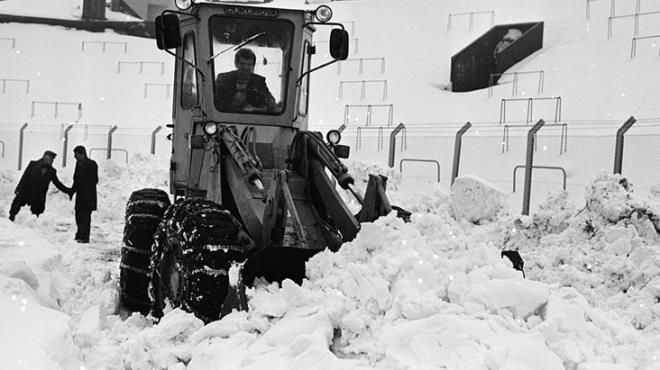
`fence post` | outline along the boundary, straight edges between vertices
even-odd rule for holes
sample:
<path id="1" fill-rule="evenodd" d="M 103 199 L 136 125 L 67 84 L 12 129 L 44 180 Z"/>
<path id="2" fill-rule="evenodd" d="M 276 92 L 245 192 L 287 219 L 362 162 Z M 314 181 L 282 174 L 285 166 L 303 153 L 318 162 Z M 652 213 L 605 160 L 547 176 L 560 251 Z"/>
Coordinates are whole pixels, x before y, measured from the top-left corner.
<path id="1" fill-rule="evenodd" d="M 624 135 L 627 130 L 637 121 L 632 115 L 617 131 L 616 137 L 615 152 L 614 170 L 614 174 L 621 174 L 622 168 L 623 151 L 624 143 Z"/>
<path id="2" fill-rule="evenodd" d="M 151 154 L 154 155 L 155 155 L 156 143 L 156 136 L 158 132 L 163 128 L 160 125 L 156 127 L 152 133 L 151 142 Z"/>
<path id="3" fill-rule="evenodd" d="M 112 125 L 108 132 L 107 145 L 107 159 L 111 159 L 112 147 L 112 134 L 116 131 L 118 127 L 116 125 Z"/>
<path id="4" fill-rule="evenodd" d="M 456 134 L 455 140 L 453 161 L 451 181 L 450 185 L 453 185 L 455 179 L 458 175 L 461 150 L 462 138 L 463 134 L 473 125 L 468 121 L 465 125 L 460 128 Z"/>
<path id="5" fill-rule="evenodd" d="M 24 132 L 28 125 L 28 123 L 24 123 L 21 127 L 19 131 L 19 139 L 18 160 L 18 170 L 21 170 L 22 166 L 23 145 L 24 143 Z"/>
<path id="6" fill-rule="evenodd" d="M 405 125 L 401 122 L 390 134 L 389 150 L 388 165 L 391 169 L 392 168 L 394 167 L 395 158 L 396 136 L 400 131 L 405 130 Z"/>
<path id="7" fill-rule="evenodd" d="M 541 118 L 529 131 L 527 137 L 526 159 L 525 170 L 524 190 L 523 197 L 523 204 L 522 215 L 529 215 L 530 202 L 531 186 L 532 174 L 533 158 L 535 137 L 537 132 L 542 128 L 545 123 Z"/>
<path id="8" fill-rule="evenodd" d="M 68 146 L 68 138 L 69 132 L 74 126 L 73 124 L 69 124 L 65 129 L 63 134 L 64 135 L 63 140 L 63 142 L 62 167 L 66 167 L 67 162 Z"/>

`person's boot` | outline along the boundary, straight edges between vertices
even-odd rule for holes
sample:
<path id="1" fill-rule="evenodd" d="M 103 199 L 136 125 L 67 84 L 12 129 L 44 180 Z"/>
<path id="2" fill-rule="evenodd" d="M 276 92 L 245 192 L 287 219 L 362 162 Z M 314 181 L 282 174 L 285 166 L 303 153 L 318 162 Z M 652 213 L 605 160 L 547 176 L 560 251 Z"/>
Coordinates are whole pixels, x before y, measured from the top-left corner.
<path id="1" fill-rule="evenodd" d="M 9 216 L 9 220 L 13 222 L 15 221 L 15 215 L 11 214 Z"/>

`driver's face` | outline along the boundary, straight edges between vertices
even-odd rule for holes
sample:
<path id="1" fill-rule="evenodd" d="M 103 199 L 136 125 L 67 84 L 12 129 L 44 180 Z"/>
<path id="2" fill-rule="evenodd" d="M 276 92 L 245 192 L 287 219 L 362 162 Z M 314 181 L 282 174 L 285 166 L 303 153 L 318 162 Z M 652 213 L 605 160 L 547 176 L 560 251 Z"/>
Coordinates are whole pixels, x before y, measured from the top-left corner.
<path id="1" fill-rule="evenodd" d="M 239 71 L 248 72 L 252 73 L 254 71 L 255 63 L 255 62 L 249 59 L 247 59 L 239 58 L 238 62 L 236 63 L 236 67 Z"/>

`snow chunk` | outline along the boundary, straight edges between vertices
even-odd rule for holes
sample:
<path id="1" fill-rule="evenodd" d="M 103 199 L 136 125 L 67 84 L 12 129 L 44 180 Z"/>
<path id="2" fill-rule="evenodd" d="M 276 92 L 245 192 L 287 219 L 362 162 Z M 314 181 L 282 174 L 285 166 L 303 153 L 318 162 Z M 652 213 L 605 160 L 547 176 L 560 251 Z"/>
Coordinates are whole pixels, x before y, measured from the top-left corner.
<path id="1" fill-rule="evenodd" d="M 106 314 L 100 305 L 96 305 L 88 309 L 81 317 L 80 316 L 78 327 L 75 333 L 75 337 L 78 344 L 84 346 L 93 346 L 98 340 L 97 334 L 105 326 Z"/>
<path id="2" fill-rule="evenodd" d="M 497 312 L 500 310 L 508 310 L 512 313 L 514 317 L 526 319 L 532 314 L 539 313 L 544 316 L 543 309 L 547 303 L 549 298 L 549 292 L 546 285 L 535 281 L 527 280 L 502 279 L 500 280 L 492 280 L 473 285 L 465 298 L 465 302 L 472 302 L 482 304 L 488 309 L 493 312 Z"/>
<path id="3" fill-rule="evenodd" d="M 457 220 L 464 219 L 474 223 L 481 223 L 485 221 L 491 221 L 495 220 L 498 213 L 506 207 L 506 197 L 503 192 L 485 181 L 474 176 L 465 176 L 456 178 L 454 183 L 451 188 L 450 200 L 452 209 Z"/>

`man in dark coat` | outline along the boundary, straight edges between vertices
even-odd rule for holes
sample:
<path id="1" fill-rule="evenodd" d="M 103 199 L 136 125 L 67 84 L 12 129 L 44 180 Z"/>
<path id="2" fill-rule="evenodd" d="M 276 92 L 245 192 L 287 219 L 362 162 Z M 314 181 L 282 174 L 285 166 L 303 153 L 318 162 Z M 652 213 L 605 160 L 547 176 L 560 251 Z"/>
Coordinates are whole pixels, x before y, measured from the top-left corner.
<path id="1" fill-rule="evenodd" d="M 246 48 L 242 48 L 237 51 L 235 55 L 234 62 L 236 70 L 218 74 L 215 84 L 215 97 L 216 107 L 220 110 L 226 112 L 272 112 L 277 109 L 277 105 L 266 84 L 265 77 L 253 73 L 256 62 L 256 56 L 252 50 Z"/>
<path id="2" fill-rule="evenodd" d="M 91 212 L 97 209 L 97 195 L 96 186 L 98 182 L 98 167 L 95 161 L 87 157 L 85 146 L 78 146 L 74 148 L 74 156 L 77 162 L 73 177 L 73 183 L 70 195 L 76 194 L 75 207 L 75 217 L 77 226 L 77 230 L 75 240 L 80 243 L 89 243 L 91 220 Z"/>
<path id="3" fill-rule="evenodd" d="M 69 194 L 71 190 L 62 184 L 57 177 L 56 170 L 51 166 L 56 155 L 53 151 L 46 150 L 41 159 L 32 161 L 28 165 L 23 174 L 15 190 L 15 197 L 11 205 L 9 216 L 10 221 L 14 221 L 16 215 L 24 205 L 30 205 L 31 212 L 37 216 L 44 212 L 45 208 L 46 195 L 51 182 L 61 191 Z"/>

